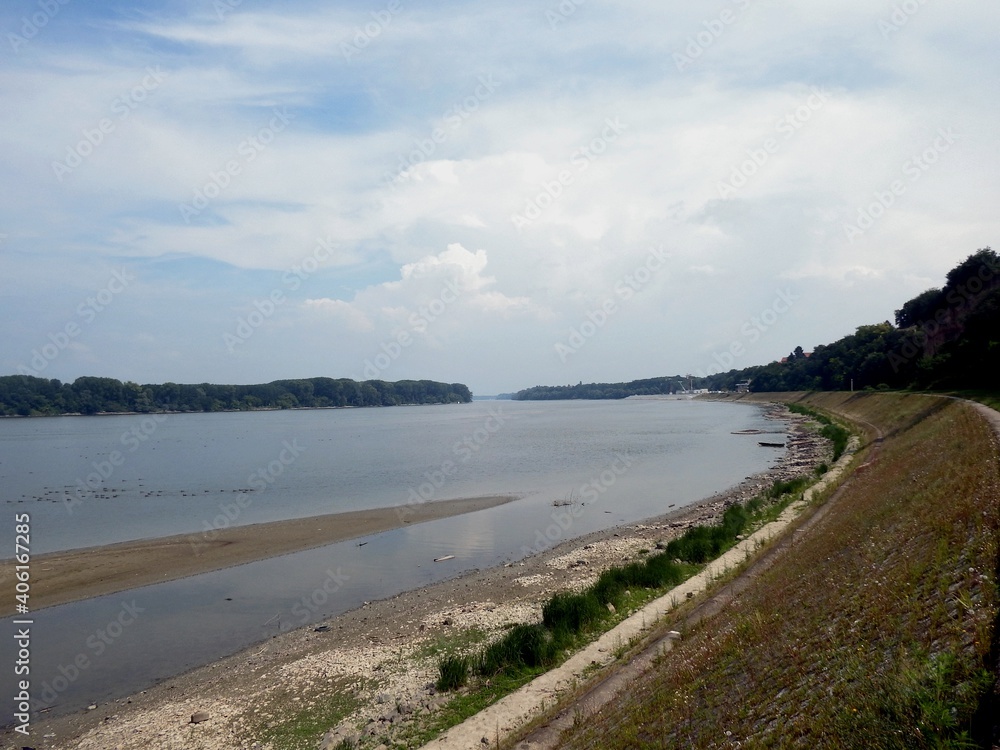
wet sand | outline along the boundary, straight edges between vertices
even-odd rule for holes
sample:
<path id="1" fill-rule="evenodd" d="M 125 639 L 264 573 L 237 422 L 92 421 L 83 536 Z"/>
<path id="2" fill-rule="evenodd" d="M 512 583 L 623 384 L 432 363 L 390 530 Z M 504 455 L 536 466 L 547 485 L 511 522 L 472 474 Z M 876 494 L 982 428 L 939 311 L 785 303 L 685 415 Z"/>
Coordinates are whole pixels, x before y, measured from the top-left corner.
<path id="1" fill-rule="evenodd" d="M 32 585 L 30 604 L 32 611 L 48 607 L 172 580 L 373 534 L 401 527 L 495 507 L 519 499 L 514 494 L 438 501 L 415 505 L 354 511 L 290 520 L 233 527 L 216 531 L 186 534 L 38 555 L 31 559 Z M 2 562 L 0 581 L 13 575 L 14 561 L 9 559 Z M 15 613 L 13 599 L 0 605 L 0 617 Z"/>

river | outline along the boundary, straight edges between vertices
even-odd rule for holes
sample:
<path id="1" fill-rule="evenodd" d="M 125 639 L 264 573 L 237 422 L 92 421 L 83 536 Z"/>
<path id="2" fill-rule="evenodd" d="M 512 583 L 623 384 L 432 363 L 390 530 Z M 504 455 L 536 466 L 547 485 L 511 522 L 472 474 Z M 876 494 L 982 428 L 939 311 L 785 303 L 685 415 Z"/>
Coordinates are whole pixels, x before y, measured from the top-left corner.
<path id="1" fill-rule="evenodd" d="M 15 514 L 30 515 L 32 554 L 203 530 L 226 524 L 246 524 L 439 499 L 517 493 L 521 500 L 485 511 L 422 524 L 224 570 L 31 613 L 31 683 L 36 705 L 59 713 L 118 698 L 272 636 L 379 599 L 468 571 L 519 559 L 533 549 L 614 525 L 651 517 L 711 495 L 769 467 L 780 454 L 732 432 L 748 429 L 781 430 L 783 426 L 764 419 L 759 406 L 681 400 L 631 400 L 619 401 L 528 402 L 484 401 L 463 405 L 295 411 L 0 420 L 0 478 L 8 519 L 10 558 L 13 554 Z M 2 694 L 15 694 L 13 666 L 0 669 Z M 2 664 L 13 665 L 17 657 L 12 636 L 0 648 Z M 556 504 L 566 501 L 583 505 L 568 524 Z M 32 566 L 32 586 L 45 586 L 44 566 Z M 317 607 L 313 593 L 331 591 Z M 446 564 L 432 560 L 454 554 Z"/>

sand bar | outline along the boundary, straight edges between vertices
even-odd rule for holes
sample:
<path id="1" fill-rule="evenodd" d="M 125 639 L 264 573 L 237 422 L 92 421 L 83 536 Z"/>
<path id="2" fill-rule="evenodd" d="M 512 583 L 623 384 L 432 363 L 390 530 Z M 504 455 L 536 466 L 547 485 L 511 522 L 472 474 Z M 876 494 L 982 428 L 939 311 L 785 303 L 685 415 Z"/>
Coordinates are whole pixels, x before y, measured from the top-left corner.
<path id="1" fill-rule="evenodd" d="M 176 579 L 369 535 L 401 527 L 487 509 L 518 499 L 514 494 L 438 501 L 418 505 L 361 510 L 304 518 L 234 527 L 207 533 L 191 533 L 32 556 L 31 610 L 34 610 Z M 14 561 L 9 559 L 2 562 L 2 579 L 12 576 Z M 11 600 L 0 605 L 0 616 L 13 615 L 15 603 Z"/>

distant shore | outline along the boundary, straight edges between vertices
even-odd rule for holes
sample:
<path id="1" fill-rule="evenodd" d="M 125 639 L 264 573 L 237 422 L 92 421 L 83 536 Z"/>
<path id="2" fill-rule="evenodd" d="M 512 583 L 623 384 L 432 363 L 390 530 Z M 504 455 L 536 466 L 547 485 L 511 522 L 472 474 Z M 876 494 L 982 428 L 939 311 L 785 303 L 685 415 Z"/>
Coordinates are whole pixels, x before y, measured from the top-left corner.
<path id="1" fill-rule="evenodd" d="M 351 405 L 337 406 L 330 406 L 256 407 L 244 409 L 194 410 L 126 411 L 100 411 L 89 414 L 78 412 L 65 412 L 54 414 L 34 414 L 24 415 L 12 414 L 0 415 L 0 419 L 27 419 L 65 417 L 101 417 L 124 416 L 171 416 L 191 414 L 230 414 L 283 411 L 301 411 L 390 408 L 425 406 L 445 406 L 471 402 L 465 402 L 403 403 L 390 405 L 376 404 L 364 406 Z M 477 401 L 491 400 L 493 399 L 473 399 Z"/>
<path id="2" fill-rule="evenodd" d="M 39 609 L 181 578 L 382 532 L 401 527 L 496 507 L 518 499 L 515 494 L 435 501 L 422 504 L 353 511 L 185 534 L 38 555 L 32 558 L 33 571 L 37 571 L 37 584 L 32 590 L 32 609 Z M 0 604 L 0 617 L 15 613 L 12 601 Z M 3 560 L 2 574 L 12 573 L 13 559 Z"/>

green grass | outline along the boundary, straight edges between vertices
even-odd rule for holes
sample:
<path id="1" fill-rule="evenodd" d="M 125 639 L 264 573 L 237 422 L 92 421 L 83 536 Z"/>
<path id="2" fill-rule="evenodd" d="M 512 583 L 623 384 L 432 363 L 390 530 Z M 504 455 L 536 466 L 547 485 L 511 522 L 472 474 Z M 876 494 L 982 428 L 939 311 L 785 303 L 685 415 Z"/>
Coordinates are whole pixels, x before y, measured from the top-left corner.
<path id="1" fill-rule="evenodd" d="M 608 611 L 592 590 L 581 593 L 556 593 L 543 607 L 543 625 L 551 631 L 562 630 L 573 632 L 578 632 L 607 616 Z"/>
<path id="2" fill-rule="evenodd" d="M 979 390 L 975 391 L 960 391 L 952 392 L 953 395 L 982 403 L 996 410 L 1000 410 L 1000 392 L 996 391 L 986 391 Z"/>
<path id="3" fill-rule="evenodd" d="M 278 693 L 268 704 L 269 714 L 281 717 L 280 722 L 273 727 L 261 726 L 254 733 L 257 739 L 274 750 L 300 750 L 307 747 L 316 747 L 324 734 L 332 727 L 336 726 L 359 706 L 355 692 L 345 681 L 333 686 L 329 695 L 315 697 L 315 706 L 302 708 L 291 692 Z"/>
<path id="4" fill-rule="evenodd" d="M 878 458 L 844 490 L 833 511 L 750 585 L 728 609 L 690 629 L 669 620 L 664 628 L 685 630 L 683 637 L 649 674 L 630 685 L 629 694 L 565 734 L 561 748 L 688 748 L 740 746 L 744 748 L 957 748 L 989 745 L 991 676 L 988 666 L 1000 602 L 995 575 L 1000 554 L 1000 462 L 993 433 L 970 409 L 954 402 L 913 394 L 816 394 L 808 397 L 810 406 L 878 425 L 886 435 Z"/>
<path id="5" fill-rule="evenodd" d="M 450 655 L 441 659 L 439 663 L 439 677 L 436 683 L 436 689 L 441 692 L 456 690 L 464 686 L 468 680 L 470 669 L 470 660 L 468 656 L 462 655 Z"/>
<path id="6" fill-rule="evenodd" d="M 558 647 L 552 632 L 540 624 L 517 624 L 498 640 L 488 645 L 481 653 L 475 665 L 475 672 L 482 677 L 491 677 L 501 673 L 516 676 L 524 671 L 554 664 Z"/>
<path id="7" fill-rule="evenodd" d="M 445 706 L 417 722 L 403 725 L 399 734 L 394 737 L 394 746 L 399 747 L 415 748 L 421 747 L 452 727 L 457 725 L 491 705 L 505 696 L 515 691 L 546 671 L 543 667 L 530 670 L 525 670 L 516 675 L 500 673 L 485 681 L 480 682 L 475 689 L 456 694 Z"/>
<path id="8" fill-rule="evenodd" d="M 487 640 L 487 634 L 479 628 L 473 627 L 460 630 L 453 628 L 448 632 L 436 636 L 418 650 L 417 658 L 431 658 L 465 653 Z"/>
<path id="9" fill-rule="evenodd" d="M 845 451 L 850 437 L 850 432 L 819 410 L 799 403 L 788 403 L 787 407 L 794 413 L 811 417 L 821 424 L 820 434 L 833 443 L 833 462 L 837 461 Z"/>
<path id="10" fill-rule="evenodd" d="M 473 671 L 482 678 L 502 673 L 511 676 L 540 667 L 552 667 L 557 661 L 560 653 L 579 645 L 580 636 L 601 632 L 634 589 L 657 591 L 677 585 L 687 579 L 701 565 L 717 557 L 732 546 L 751 521 L 752 516 L 743 505 L 736 504 L 726 509 L 720 522 L 710 526 L 701 525 L 689 528 L 682 537 L 667 544 L 664 551 L 650 556 L 647 549 L 639 561 L 604 570 L 590 587 L 579 593 L 562 592 L 554 594 L 543 606 L 542 623 L 514 625 L 504 636 L 485 647 L 473 661 Z M 447 656 L 439 660 L 439 685 L 443 690 L 456 689 L 466 682 L 455 656 Z M 771 502 L 801 488 L 809 480 L 778 483 L 753 505 L 757 513 L 763 514 Z"/>

